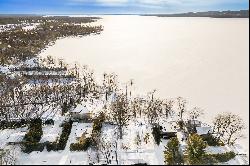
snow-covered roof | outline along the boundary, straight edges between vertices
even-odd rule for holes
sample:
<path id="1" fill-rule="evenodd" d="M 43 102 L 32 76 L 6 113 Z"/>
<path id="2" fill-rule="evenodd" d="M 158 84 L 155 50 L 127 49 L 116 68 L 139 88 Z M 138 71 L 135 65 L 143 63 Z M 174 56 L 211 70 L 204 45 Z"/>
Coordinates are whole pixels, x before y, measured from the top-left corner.
<path id="1" fill-rule="evenodd" d="M 198 135 L 202 135 L 207 134 L 212 132 L 212 127 L 196 127 L 197 133 Z"/>
<path id="2" fill-rule="evenodd" d="M 205 149 L 207 153 L 212 154 L 219 154 L 228 152 L 231 150 L 227 150 L 229 149 L 225 146 L 209 146 Z"/>
<path id="3" fill-rule="evenodd" d="M 29 67 L 38 67 L 38 58 L 33 58 L 28 60 L 27 60 L 24 62 L 23 63 L 21 66 L 18 67 L 24 66 Z"/>
<path id="4" fill-rule="evenodd" d="M 75 113 L 84 114 L 89 113 L 89 111 L 85 105 L 78 105 L 75 109 L 70 112 Z"/>
<path id="5" fill-rule="evenodd" d="M 167 122 L 163 121 L 159 123 L 161 124 L 159 125 L 161 125 L 163 129 L 161 130 L 164 132 L 177 132 L 176 128 L 174 128 L 174 124 L 170 122 Z"/>

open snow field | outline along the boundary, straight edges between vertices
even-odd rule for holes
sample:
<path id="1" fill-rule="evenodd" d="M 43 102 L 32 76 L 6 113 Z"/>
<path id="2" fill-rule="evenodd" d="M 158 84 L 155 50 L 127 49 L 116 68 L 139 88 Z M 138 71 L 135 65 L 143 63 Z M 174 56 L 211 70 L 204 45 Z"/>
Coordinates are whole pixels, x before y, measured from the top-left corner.
<path id="1" fill-rule="evenodd" d="M 174 98 L 178 96 L 185 97 L 189 102 L 190 107 L 197 106 L 205 109 L 206 113 L 204 117 L 209 122 L 217 113 L 228 111 L 238 114 L 244 119 L 247 126 L 249 119 L 249 45 L 249 19 L 224 19 L 202 18 L 166 18 L 134 16 L 100 16 L 103 18 L 96 23 L 104 26 L 104 31 L 99 35 L 94 35 L 81 38 L 69 38 L 58 40 L 56 44 L 44 51 L 41 56 L 51 55 L 55 57 L 62 57 L 69 63 L 76 62 L 83 65 L 87 65 L 91 68 L 95 70 L 98 78 L 102 78 L 103 72 L 114 72 L 118 75 L 121 82 L 124 83 L 130 79 L 135 79 L 136 92 L 145 93 L 157 88 L 157 95 L 163 98 Z M 241 141 L 248 152 L 249 125 L 245 134 L 247 138 Z"/>

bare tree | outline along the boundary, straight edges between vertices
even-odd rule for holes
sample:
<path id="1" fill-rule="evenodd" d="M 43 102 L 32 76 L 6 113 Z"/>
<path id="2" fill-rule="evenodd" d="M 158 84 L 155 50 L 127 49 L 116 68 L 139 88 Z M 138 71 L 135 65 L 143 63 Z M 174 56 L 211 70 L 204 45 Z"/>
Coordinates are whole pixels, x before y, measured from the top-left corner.
<path id="1" fill-rule="evenodd" d="M 139 115 L 141 118 L 143 108 L 142 107 L 143 103 L 142 105 L 142 102 L 140 98 L 133 98 L 135 99 L 131 100 L 131 110 L 134 117 L 135 118 Z"/>
<path id="2" fill-rule="evenodd" d="M 139 133 L 138 131 L 134 140 L 135 141 L 135 145 L 137 145 L 137 152 L 140 147 L 142 142 L 141 138 L 139 134 Z"/>
<path id="3" fill-rule="evenodd" d="M 118 86 L 117 75 L 113 73 L 111 74 L 104 73 L 103 76 L 103 89 L 105 94 L 106 100 L 106 101 L 108 100 L 108 96 L 112 94 L 110 93 L 116 92 L 118 90 Z"/>
<path id="4" fill-rule="evenodd" d="M 177 103 L 179 114 L 180 119 L 183 120 L 183 113 L 187 111 L 186 110 L 187 100 L 181 97 L 178 97 L 177 99 Z"/>
<path id="5" fill-rule="evenodd" d="M 59 60 L 58 58 L 58 62 L 61 69 L 62 68 L 66 65 L 65 64 L 64 60 L 60 58 Z"/>
<path id="6" fill-rule="evenodd" d="M 166 118 L 168 118 L 172 111 L 173 106 L 174 104 L 174 100 L 173 100 L 169 99 L 171 100 L 167 100 L 164 102 L 165 108 L 165 112 Z"/>
<path id="7" fill-rule="evenodd" d="M 155 99 L 157 100 L 153 100 L 149 101 L 147 109 L 146 108 L 148 119 L 150 124 L 157 123 L 155 122 L 159 121 L 159 117 L 163 114 L 163 101 L 161 100 Z"/>
<path id="8" fill-rule="evenodd" d="M 48 58 L 45 60 L 47 60 L 47 64 L 50 65 L 55 64 L 55 59 L 50 55 L 46 57 Z"/>
<path id="9" fill-rule="evenodd" d="M 204 113 L 203 109 L 202 109 L 198 107 L 194 107 L 193 109 L 189 111 L 189 115 L 192 120 L 198 119 L 200 116 L 204 114 Z"/>
<path id="10" fill-rule="evenodd" d="M 242 118 L 237 115 L 230 113 L 224 113 L 216 116 L 213 123 L 214 123 L 214 131 L 218 133 L 219 134 L 219 138 L 224 140 L 223 141 L 227 144 L 234 144 L 236 140 L 242 137 L 243 137 L 242 132 L 242 131 L 245 127 Z"/>
<path id="11" fill-rule="evenodd" d="M 146 133 L 144 137 L 145 138 L 143 138 L 145 143 L 148 144 L 150 138 L 150 134 L 148 133 Z"/>
<path id="12" fill-rule="evenodd" d="M 129 108 L 129 106 L 126 100 L 126 96 L 123 94 L 119 94 L 116 98 L 116 100 L 112 103 L 111 108 L 111 119 L 118 127 L 119 135 L 120 139 L 122 139 L 123 133 L 123 127 L 127 125 L 130 119 Z"/>
<path id="13" fill-rule="evenodd" d="M 105 160 L 106 164 L 112 164 L 112 161 L 115 160 L 116 160 L 116 161 L 118 165 L 117 146 L 117 140 L 107 140 L 107 138 L 106 137 L 102 137 L 100 141 L 98 147 L 99 145 L 99 150 L 106 161 Z"/>

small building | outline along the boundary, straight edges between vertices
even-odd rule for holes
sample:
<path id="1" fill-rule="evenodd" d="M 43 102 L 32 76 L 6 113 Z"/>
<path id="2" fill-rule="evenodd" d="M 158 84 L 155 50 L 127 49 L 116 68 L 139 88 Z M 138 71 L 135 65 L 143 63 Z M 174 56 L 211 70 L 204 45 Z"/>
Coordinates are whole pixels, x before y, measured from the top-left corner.
<path id="1" fill-rule="evenodd" d="M 195 120 L 189 120 L 183 123 L 185 123 L 185 129 L 187 133 L 197 133 L 196 129 L 197 127 L 201 127 L 202 124 L 201 121 Z"/>
<path id="2" fill-rule="evenodd" d="M 196 120 L 189 120 L 185 122 L 185 128 L 186 132 L 190 134 L 191 133 L 195 133 L 199 135 L 203 135 L 212 134 L 213 132 L 213 128 L 210 126 L 206 124 L 201 122 L 202 121 Z"/>
<path id="3" fill-rule="evenodd" d="M 170 139 L 176 137 L 177 137 L 177 132 L 162 132 L 161 134 L 163 139 Z"/>
<path id="4" fill-rule="evenodd" d="M 82 105 L 78 105 L 75 109 L 70 112 L 70 115 L 73 120 L 80 120 L 89 121 L 91 118 L 91 113 L 87 108 L 86 106 Z"/>
<path id="5" fill-rule="evenodd" d="M 163 139 L 170 139 L 174 137 L 177 137 L 177 132 L 176 128 L 173 124 L 172 122 L 162 122 L 160 123 L 161 135 Z"/>
<path id="6" fill-rule="evenodd" d="M 187 125 L 195 127 L 201 127 L 202 123 L 201 121 L 197 120 L 188 120 L 187 123 Z"/>

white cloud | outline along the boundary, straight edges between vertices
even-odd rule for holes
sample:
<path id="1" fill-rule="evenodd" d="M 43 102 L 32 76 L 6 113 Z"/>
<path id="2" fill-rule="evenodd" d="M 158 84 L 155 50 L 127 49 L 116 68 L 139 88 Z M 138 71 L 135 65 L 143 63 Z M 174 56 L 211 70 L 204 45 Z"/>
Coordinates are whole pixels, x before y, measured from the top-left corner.
<path id="1" fill-rule="evenodd" d="M 130 1 L 128 0 L 96 0 L 97 2 L 104 3 L 126 3 Z"/>
<path id="2" fill-rule="evenodd" d="M 226 4 L 238 4 L 244 2 L 248 2 L 248 0 L 67 0 L 70 2 L 79 4 L 83 4 L 85 3 L 98 5 L 103 6 L 137 6 L 150 7 L 155 6 L 161 7 L 170 6 L 178 8 L 185 7 L 191 7 L 189 6 L 196 7 L 202 7 L 215 5 Z"/>
<path id="3" fill-rule="evenodd" d="M 128 0 L 95 0 L 97 4 L 98 3 L 102 5 L 114 6 L 118 6 L 122 5 L 129 4 L 130 1 Z"/>
<path id="4" fill-rule="evenodd" d="M 80 5 L 89 4 L 101 6 L 121 6 L 127 4 L 129 4 L 130 0 L 67 0 L 68 3 L 66 4 L 75 5 Z"/>
<path id="5" fill-rule="evenodd" d="M 149 4 L 153 4 L 157 5 L 156 4 L 160 5 L 165 4 L 174 4 L 179 5 L 177 4 L 187 5 L 204 4 L 204 5 L 213 4 L 230 3 L 236 3 L 245 2 L 248 0 L 130 0 L 131 2 L 134 1 L 140 3 Z"/>

